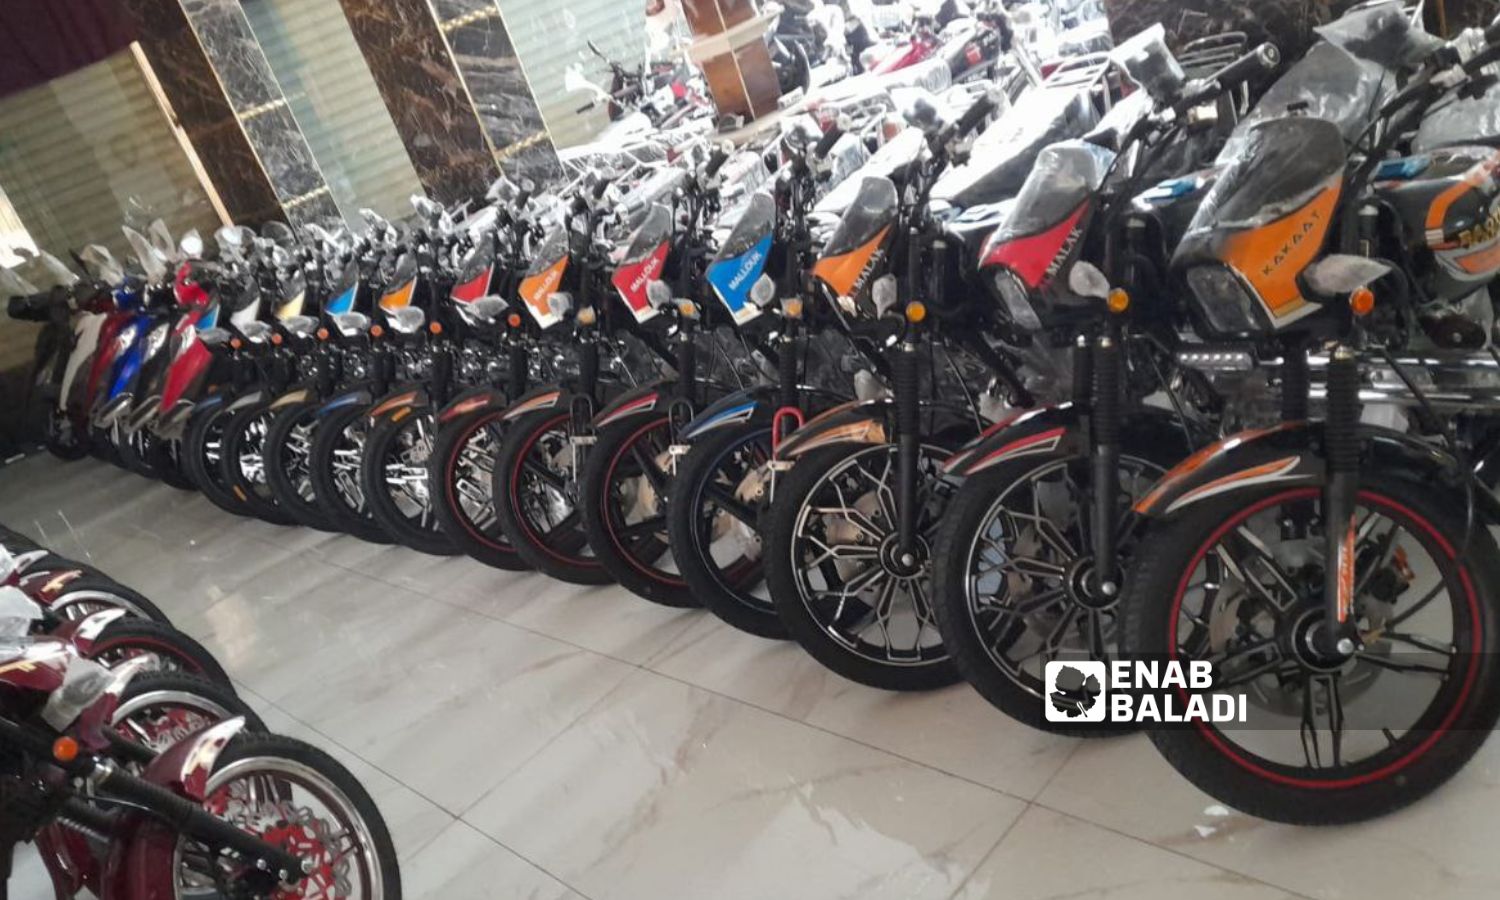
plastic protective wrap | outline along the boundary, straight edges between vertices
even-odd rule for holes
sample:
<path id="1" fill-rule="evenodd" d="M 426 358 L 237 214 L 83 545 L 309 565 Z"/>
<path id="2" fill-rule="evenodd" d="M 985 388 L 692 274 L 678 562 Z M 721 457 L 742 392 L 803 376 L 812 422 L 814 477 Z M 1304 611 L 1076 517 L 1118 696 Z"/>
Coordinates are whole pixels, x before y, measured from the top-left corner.
<path id="1" fill-rule="evenodd" d="M 1424 152 L 1440 147 L 1476 142 L 1489 143 L 1500 137 L 1500 82 L 1488 87 L 1483 95 L 1475 98 L 1456 98 L 1431 109 L 1422 121 L 1412 146 L 1414 152 Z"/>
<path id="2" fill-rule="evenodd" d="M 1342 173 L 1346 154 L 1332 123 L 1311 117 L 1285 117 L 1255 123 L 1236 136 L 1240 151 L 1221 172 L 1188 227 L 1184 246 L 1219 230 L 1239 231 L 1258 227 L 1302 208 L 1313 195 L 1323 190 Z"/>
<path id="3" fill-rule="evenodd" d="M 946 201 L 960 208 L 995 202 L 1014 196 L 1021 190 L 1039 153 L 1050 144 L 1083 135 L 1098 124 L 1099 117 L 1084 87 L 1040 88 L 1029 90 L 1003 115 L 981 133 L 972 145 L 969 163 L 952 168 L 941 177 L 932 192 L 933 199 Z"/>
<path id="4" fill-rule="evenodd" d="M 1378 66 L 1403 68 L 1418 65 L 1443 44 L 1442 40 L 1424 31 L 1405 10 L 1400 0 L 1389 0 L 1353 9 L 1338 19 L 1314 30 L 1322 39 Z"/>
<path id="5" fill-rule="evenodd" d="M 1172 98 L 1180 91 L 1186 79 L 1183 69 L 1167 47 L 1165 41 L 1165 27 L 1157 23 L 1120 44 L 1109 53 L 1111 60 L 1123 69 L 1135 83 L 1151 96 L 1160 99 Z"/>
<path id="6" fill-rule="evenodd" d="M 864 180 L 873 177 L 889 178 L 902 168 L 920 157 L 926 150 L 925 137 L 919 129 L 908 128 L 887 142 L 874 153 L 856 175 L 846 179 L 817 203 L 814 212 L 821 214 L 841 214 L 859 195 Z"/>
<path id="7" fill-rule="evenodd" d="M 69 660 L 62 684 L 50 695 L 40 714 L 43 721 L 58 731 L 64 730 L 76 720 L 83 711 L 105 694 L 112 680 L 109 670 L 102 665 L 82 657 L 74 656 Z"/>
<path id="8" fill-rule="evenodd" d="M 12 269 L 0 267 L 0 297 L 6 298 L 30 296 L 39 293 L 39 289 Z"/>
<path id="9" fill-rule="evenodd" d="M 1113 151 L 1082 140 L 1068 140 L 1049 146 L 1037 156 L 1035 164 L 997 238 L 1001 242 L 1038 234 L 1059 224 L 1100 188 L 1115 158 Z"/>
<path id="10" fill-rule="evenodd" d="M 29 633 L 32 623 L 43 618 L 43 612 L 39 605 L 23 591 L 14 587 L 0 587 L 0 641 L 13 641 L 24 637 Z"/>
<path id="11" fill-rule="evenodd" d="M 1219 156 L 1220 161 L 1231 162 L 1242 153 L 1237 139 L 1257 122 L 1285 116 L 1294 105 L 1304 109 L 1307 117 L 1327 120 L 1337 126 L 1345 142 L 1354 140 L 1377 112 L 1386 93 L 1394 88 L 1394 79 L 1387 70 L 1375 63 L 1361 59 L 1330 43 L 1318 43 L 1269 88 L 1239 126 Z"/>

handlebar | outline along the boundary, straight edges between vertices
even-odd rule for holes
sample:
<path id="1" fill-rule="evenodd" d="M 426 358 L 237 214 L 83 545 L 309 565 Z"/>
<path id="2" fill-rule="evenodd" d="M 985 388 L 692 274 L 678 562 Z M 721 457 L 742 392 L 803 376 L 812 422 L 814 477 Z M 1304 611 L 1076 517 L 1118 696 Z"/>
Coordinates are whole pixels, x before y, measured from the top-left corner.
<path id="1" fill-rule="evenodd" d="M 727 161 L 730 155 L 720 147 L 715 147 L 710 156 L 705 166 L 703 175 L 705 179 L 711 179 L 717 175 L 720 170 Z"/>
<path id="2" fill-rule="evenodd" d="M 1267 42 L 1261 44 L 1206 78 L 1197 83 L 1195 87 L 1173 105 L 1173 111 L 1179 116 L 1199 105 L 1248 81 L 1258 75 L 1271 71 L 1280 63 L 1281 57 L 1279 50 L 1275 44 Z"/>
<path id="3" fill-rule="evenodd" d="M 838 123 L 834 122 L 818 141 L 813 150 L 814 156 L 820 160 L 824 159 L 844 133 Z"/>
<path id="4" fill-rule="evenodd" d="M 1483 33 L 1484 39 L 1487 44 L 1500 44 L 1500 16 L 1497 16 L 1485 29 Z"/>

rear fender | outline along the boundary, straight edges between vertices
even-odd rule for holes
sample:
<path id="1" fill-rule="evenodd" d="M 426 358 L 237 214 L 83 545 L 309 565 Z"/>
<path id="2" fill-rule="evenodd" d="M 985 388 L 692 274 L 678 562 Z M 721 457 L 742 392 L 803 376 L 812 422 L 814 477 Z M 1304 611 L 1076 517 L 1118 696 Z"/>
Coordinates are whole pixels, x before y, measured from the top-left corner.
<path id="1" fill-rule="evenodd" d="M 1020 412 L 1000 420 L 953 454 L 943 465 L 944 473 L 965 477 L 979 473 L 997 464 L 1021 457 L 1058 451 L 1088 453 L 1086 417 L 1081 409 L 1069 402 Z M 1122 426 L 1122 446 L 1126 449 L 1164 467 L 1171 466 L 1189 454 L 1193 443 L 1202 443 L 1207 436 L 1194 434 L 1192 442 L 1185 434 L 1180 420 L 1168 411 L 1145 406 L 1132 411 Z"/>
<path id="2" fill-rule="evenodd" d="M 372 421 L 379 420 L 383 418 L 392 419 L 404 418 L 411 410 L 431 405 L 428 390 L 422 385 L 406 385 L 392 391 L 384 396 L 375 400 L 369 414 Z"/>
<path id="3" fill-rule="evenodd" d="M 490 386 L 481 386 L 464 392 L 452 400 L 440 410 L 437 419 L 440 426 L 465 416 L 502 410 L 511 404 L 505 390 Z"/>

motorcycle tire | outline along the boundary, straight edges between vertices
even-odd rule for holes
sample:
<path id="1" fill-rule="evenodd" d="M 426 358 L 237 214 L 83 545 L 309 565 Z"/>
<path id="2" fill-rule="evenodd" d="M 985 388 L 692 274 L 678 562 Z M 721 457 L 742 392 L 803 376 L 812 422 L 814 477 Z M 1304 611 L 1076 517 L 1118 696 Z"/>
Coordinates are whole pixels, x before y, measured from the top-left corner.
<path id="1" fill-rule="evenodd" d="M 436 418 L 432 409 L 407 407 L 408 413 L 383 416 L 370 428 L 361 462 L 360 484 L 371 514 L 392 540 L 417 551 L 440 556 L 457 555 L 459 549 L 438 526 L 432 497 L 428 489 L 428 464 L 432 454 Z"/>
<path id="2" fill-rule="evenodd" d="M 948 508 L 934 546 L 934 613 L 945 644 L 961 674 L 989 703 L 1016 720 L 1035 728 L 1076 737 L 1101 737 L 1125 733 L 1129 727 L 1074 726 L 1046 720 L 1042 662 L 1052 659 L 1118 659 L 1120 600 L 1096 597 L 1086 588 L 1090 557 L 1086 531 L 1091 499 L 1071 476 L 1091 463 L 1076 453 L 1054 452 L 1001 463 L 966 478 Z M 1168 464 L 1144 459 L 1127 449 L 1121 463 L 1121 488 L 1133 503 L 1167 470 Z M 1004 504 L 1030 498 L 1051 527 L 1027 533 L 1024 516 L 1000 520 L 1009 508 Z M 1041 640 L 1040 655 L 1056 644 L 1051 656 L 1029 655 L 1010 668 L 1003 649 L 1029 647 L 1032 636 Z M 1122 568 L 1128 571 L 1131 547 L 1126 516 L 1118 542 Z M 1079 642 L 1096 640 L 1102 651 L 1089 646 L 1063 648 L 1062 644 L 1075 636 Z M 993 584 L 1000 597 L 978 594 L 981 585 Z M 1019 665 L 1036 661 L 1033 673 Z M 1006 573 L 994 581 L 995 571 L 1003 566 Z M 1023 539 L 1037 545 L 1020 549 Z M 1052 516 L 1073 518 L 1060 524 Z"/>
<path id="3" fill-rule="evenodd" d="M 197 486 L 186 472 L 181 439 L 153 436 L 148 445 L 148 460 L 153 470 L 164 484 L 183 491 L 192 491 Z"/>
<path id="4" fill-rule="evenodd" d="M 225 425 L 221 457 L 221 471 L 225 484 L 233 495 L 242 501 L 251 514 L 269 523 L 279 525 L 294 525 L 296 521 L 278 507 L 265 476 L 264 455 L 265 438 L 274 411 L 263 401 L 237 409 Z"/>
<path id="5" fill-rule="evenodd" d="M 119 456 L 119 464 L 128 471 L 154 480 L 160 477 L 151 460 L 153 437 L 147 429 L 142 428 L 128 434 L 118 431 L 119 440 L 116 445 Z"/>
<path id="6" fill-rule="evenodd" d="M 1199 500 L 1148 534 L 1137 551 L 1137 567 L 1124 595 L 1126 650 L 1138 658 L 1178 659 L 1182 641 L 1234 641 L 1231 660 L 1246 662 L 1247 703 L 1260 714 L 1264 705 L 1284 697 L 1289 709 L 1301 710 L 1302 726 L 1283 726 L 1293 763 L 1264 757 L 1275 748 L 1252 736 L 1256 751 L 1239 745 L 1234 730 L 1202 722 L 1150 731 L 1150 738 L 1167 761 L 1194 785 L 1225 804 L 1259 818 L 1300 825 L 1347 824 L 1388 814 L 1429 794 L 1458 772 L 1481 746 L 1500 717 L 1500 672 L 1496 672 L 1497 598 L 1500 594 L 1500 552 L 1483 524 L 1467 522 L 1465 498 L 1413 477 L 1366 467 L 1353 513 L 1361 536 L 1376 535 L 1382 520 L 1392 523 L 1384 550 L 1372 558 L 1357 550 L 1353 619 L 1361 625 L 1361 643 L 1345 661 L 1315 660 L 1302 623 L 1321 621 L 1322 568 L 1271 613 L 1279 587 L 1262 585 L 1269 602 L 1254 591 L 1230 591 L 1245 569 L 1222 561 L 1236 543 L 1249 549 L 1265 574 L 1283 578 L 1281 557 L 1268 547 L 1284 541 L 1283 523 L 1298 505 L 1318 523 L 1319 488 L 1263 484 Z M 1435 675 L 1432 698 L 1408 728 L 1397 731 L 1368 717 L 1396 715 L 1410 706 L 1411 687 L 1430 684 Z M 1441 643 L 1395 630 L 1417 611 L 1429 612 L 1414 627 L 1431 627 L 1448 615 L 1451 636 Z M 1327 679 L 1324 691 L 1331 747 L 1330 765 L 1323 765 L 1313 679 Z M 1388 654 L 1397 641 L 1449 662 L 1420 668 Z M 1187 600 L 1199 567 L 1214 581 L 1196 621 Z M 1377 747 L 1356 761 L 1342 741 L 1347 721 L 1354 737 L 1373 736 L 1349 745 Z M 1368 604 L 1364 594 L 1400 587 L 1390 603 Z M 1413 590 L 1418 573 L 1436 576 L 1432 591 Z M 1214 690 L 1233 690 L 1232 677 L 1216 669 Z M 1269 637 L 1242 630 L 1261 622 L 1278 632 Z M 1350 715 L 1345 706 L 1367 697 L 1374 702 Z M 1255 653 L 1275 651 L 1268 671 Z M 1447 603 L 1430 608 L 1440 589 L 1446 589 Z M 1247 690 L 1265 677 L 1275 681 L 1263 690 Z M 1264 736 L 1263 726 L 1252 721 L 1244 727 Z M 1371 559 L 1380 570 L 1358 571 Z M 1288 693 L 1300 683 L 1301 703 Z M 1406 594 L 1424 597 L 1402 607 Z M 1231 615 L 1232 629 L 1214 618 Z M 1412 540 L 1397 542 L 1397 527 Z M 1282 635 L 1278 619 L 1291 625 Z"/>
<path id="7" fill-rule="evenodd" d="M 926 691 L 948 686 L 961 680 L 931 619 L 930 558 L 903 567 L 891 553 L 895 531 L 892 515 L 884 510 L 881 495 L 893 490 L 895 444 L 832 446 L 808 453 L 778 480 L 766 527 L 766 573 L 771 595 L 789 634 L 825 667 L 853 681 L 888 691 Z M 919 523 L 925 548 L 942 517 L 946 490 L 936 471 L 948 451 L 924 445 L 922 487 L 928 489 Z M 847 557 L 834 556 L 835 536 L 811 534 L 813 529 L 845 528 L 851 548 Z M 892 644 L 892 624 L 902 636 L 914 626 L 909 652 L 898 656 Z M 844 495 L 856 498 L 838 522 L 833 504 Z M 863 558 L 868 564 L 851 576 L 838 563 Z M 880 593 L 870 601 L 848 604 L 878 582 Z M 872 624 L 886 641 L 883 651 L 865 636 Z M 903 617 L 896 621 L 897 590 L 902 591 Z M 838 597 L 833 606 L 818 601 Z M 860 617 L 846 620 L 848 611 Z M 849 586 L 860 578 L 858 589 Z"/>
<path id="8" fill-rule="evenodd" d="M 664 606 L 689 609 L 700 605 L 674 561 L 667 533 L 667 496 L 672 478 L 668 449 L 673 440 L 670 419 L 663 417 L 633 418 L 600 429 L 579 477 L 579 504 L 585 533 L 597 559 L 614 580 L 638 596 Z M 635 513 L 638 521 L 626 521 Z"/>
<path id="9" fill-rule="evenodd" d="M 270 783 L 274 795 L 290 794 L 289 787 L 301 783 L 305 789 L 343 807 L 340 811 L 348 820 L 341 828 L 322 821 L 320 829 L 308 828 L 311 833 L 360 833 L 364 837 L 356 847 L 366 858 L 364 868 L 356 864 L 350 868 L 366 871 L 361 884 L 351 885 L 348 896 L 382 900 L 402 900 L 402 883 L 396 851 L 386 822 L 365 787 L 350 771 L 326 752 L 294 738 L 251 731 L 238 734 L 224 748 L 207 779 L 206 804 L 213 805 L 220 791 L 255 796 L 251 792 L 233 791 L 225 779 L 233 776 L 238 783 L 251 778 L 257 785 Z M 331 883 L 332 877 L 315 873 L 305 887 L 321 896 L 345 896 Z M 259 810 L 255 820 L 272 825 L 278 821 L 270 810 Z M 287 796 L 287 802 L 295 802 L 295 797 Z"/>
<path id="10" fill-rule="evenodd" d="M 695 599 L 722 620 L 738 630 L 769 639 L 788 639 L 787 630 L 764 587 L 764 547 L 760 529 L 768 498 L 764 481 L 752 485 L 754 468 L 770 457 L 771 429 L 768 425 L 749 424 L 721 428 L 697 441 L 680 461 L 668 501 L 668 530 L 673 556 Z M 725 560 L 714 551 L 714 533 L 739 530 L 745 549 Z M 741 496 L 748 484 L 751 495 Z"/>
<path id="11" fill-rule="evenodd" d="M 51 601 L 47 608 L 67 618 L 80 618 L 90 613 L 108 609 L 122 609 L 132 615 L 170 626 L 170 620 L 164 612 L 151 601 L 140 593 L 109 578 L 86 574 L 67 583 L 64 587 Z"/>
<path id="12" fill-rule="evenodd" d="M 277 409 L 266 434 L 263 453 L 266 478 L 278 507 L 299 524 L 325 532 L 339 532 L 338 527 L 331 521 L 317 501 L 310 466 L 312 447 L 319 422 L 316 404 L 299 403 Z"/>
<path id="13" fill-rule="evenodd" d="M 150 655 L 159 661 L 157 671 L 177 671 L 207 679 L 234 691 L 231 680 L 215 657 L 192 637 L 169 626 L 146 619 L 126 616 L 108 624 L 94 640 L 88 657 L 110 666 L 138 655 Z"/>
<path id="14" fill-rule="evenodd" d="M 493 473 L 499 445 L 504 433 L 503 410 L 490 410 L 461 417 L 442 426 L 429 461 L 429 491 L 439 526 L 461 551 L 481 562 L 502 570 L 527 572 L 531 567 L 506 538 L 495 509 Z"/>
<path id="15" fill-rule="evenodd" d="M 325 517 L 341 531 L 371 543 L 389 544 L 392 540 L 370 515 L 359 485 L 359 470 L 368 422 L 368 410 L 361 406 L 346 406 L 328 413 L 315 432 L 309 463 L 314 495 Z"/>
<path id="16" fill-rule="evenodd" d="M 186 472 L 200 493 L 216 506 L 225 511 L 236 515 L 249 516 L 252 512 L 230 489 L 225 479 L 222 456 L 225 427 L 233 415 L 226 402 L 214 406 L 210 411 L 191 417 L 183 441 L 183 459 Z"/>
<path id="17" fill-rule="evenodd" d="M 224 686 L 200 677 L 180 672 L 142 672 L 128 681 L 121 694 L 118 705 L 110 720 L 112 730 L 120 737 L 131 742 L 144 745 L 159 753 L 205 727 L 238 717 L 245 719 L 245 731 L 264 734 L 267 730 L 263 720 L 246 702 Z"/>
<path id="18" fill-rule="evenodd" d="M 90 432 L 82 417 L 73 415 L 65 410 L 60 410 L 53 406 L 48 407 L 44 427 L 44 446 L 51 455 L 63 461 L 76 461 L 90 455 Z"/>
<path id="19" fill-rule="evenodd" d="M 558 580 L 581 585 L 602 585 L 611 583 L 612 577 L 591 551 L 576 502 L 576 485 L 570 484 L 570 473 L 561 461 L 570 451 L 569 412 L 544 409 L 521 417 L 509 424 L 495 461 L 492 489 L 497 516 L 508 541 L 533 569 Z"/>

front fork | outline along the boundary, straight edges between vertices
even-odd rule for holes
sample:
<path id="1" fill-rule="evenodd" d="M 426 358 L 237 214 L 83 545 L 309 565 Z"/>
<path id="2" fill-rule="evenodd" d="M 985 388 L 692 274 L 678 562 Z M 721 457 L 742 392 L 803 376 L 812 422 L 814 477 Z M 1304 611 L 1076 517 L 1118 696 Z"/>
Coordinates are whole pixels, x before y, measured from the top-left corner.
<path id="1" fill-rule="evenodd" d="M 1355 510 L 1359 481 L 1359 446 L 1358 425 L 1360 413 L 1358 364 L 1352 348 L 1340 343 L 1331 351 L 1328 369 L 1325 447 L 1328 475 L 1323 491 L 1325 558 L 1328 562 L 1325 573 L 1324 620 L 1329 626 L 1318 631 L 1322 652 L 1344 656 L 1356 651 L 1358 644 L 1353 618 L 1356 528 Z"/>
<path id="2" fill-rule="evenodd" d="M 600 360 L 600 348 L 597 340 L 590 336 L 580 345 L 580 372 L 578 389 L 573 395 L 570 402 L 570 441 L 572 477 L 569 485 L 576 485 L 583 465 L 587 447 L 595 443 L 597 439 L 592 427 L 598 383 Z"/>
<path id="3" fill-rule="evenodd" d="M 897 472 L 898 476 L 897 509 L 898 548 L 903 564 L 909 565 L 916 560 L 921 429 L 920 424 L 920 379 L 917 341 L 908 328 L 908 334 L 896 348 L 893 364 L 893 390 L 895 401 L 897 444 Z"/>
<path id="4" fill-rule="evenodd" d="M 1111 316 L 1104 333 L 1096 339 L 1092 354 L 1093 394 L 1090 415 L 1091 496 L 1090 529 L 1093 545 L 1095 586 L 1103 597 L 1113 599 L 1119 592 L 1117 532 L 1119 515 L 1120 477 L 1120 440 L 1123 409 L 1123 372 L 1121 350 L 1122 329 L 1118 318 Z"/>

